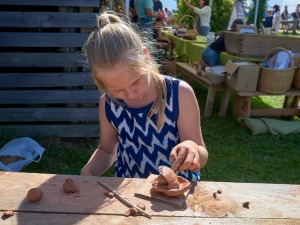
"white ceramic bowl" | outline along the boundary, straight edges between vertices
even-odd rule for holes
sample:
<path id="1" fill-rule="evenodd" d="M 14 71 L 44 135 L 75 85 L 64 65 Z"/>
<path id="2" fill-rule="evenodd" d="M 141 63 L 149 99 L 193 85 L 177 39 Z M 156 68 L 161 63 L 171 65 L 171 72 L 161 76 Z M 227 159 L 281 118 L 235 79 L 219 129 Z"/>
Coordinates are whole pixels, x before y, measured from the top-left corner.
<path id="1" fill-rule="evenodd" d="M 215 73 L 209 68 L 211 67 L 206 67 L 205 70 L 207 78 L 212 82 L 218 84 L 224 83 L 226 79 L 226 77 L 225 73 L 219 73 L 221 74 Z"/>

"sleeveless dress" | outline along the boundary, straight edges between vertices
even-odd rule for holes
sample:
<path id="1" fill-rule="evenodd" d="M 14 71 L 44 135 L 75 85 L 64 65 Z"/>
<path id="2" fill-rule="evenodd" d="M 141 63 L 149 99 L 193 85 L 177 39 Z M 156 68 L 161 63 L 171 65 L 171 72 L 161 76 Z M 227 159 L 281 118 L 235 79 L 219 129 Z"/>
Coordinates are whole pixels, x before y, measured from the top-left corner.
<path id="1" fill-rule="evenodd" d="M 153 103 L 140 108 L 130 108 L 122 101 L 123 104 L 116 103 L 108 98 L 106 98 L 106 115 L 108 120 L 116 130 L 118 134 L 119 143 L 115 165 L 115 176 L 119 177 L 134 178 L 146 178 L 151 174 L 158 174 L 158 168 L 160 165 L 171 166 L 171 162 L 169 160 L 169 155 L 172 148 L 180 142 L 178 133 L 177 122 L 179 111 L 178 94 L 179 84 L 180 80 L 170 77 L 164 76 L 166 88 L 167 105 L 165 109 L 164 121 L 160 130 L 157 130 L 156 121 L 156 115 L 147 120 L 147 116 Z M 176 173 L 181 176 L 182 176 L 191 181 L 196 181 L 200 180 L 200 172 L 182 171 Z"/>

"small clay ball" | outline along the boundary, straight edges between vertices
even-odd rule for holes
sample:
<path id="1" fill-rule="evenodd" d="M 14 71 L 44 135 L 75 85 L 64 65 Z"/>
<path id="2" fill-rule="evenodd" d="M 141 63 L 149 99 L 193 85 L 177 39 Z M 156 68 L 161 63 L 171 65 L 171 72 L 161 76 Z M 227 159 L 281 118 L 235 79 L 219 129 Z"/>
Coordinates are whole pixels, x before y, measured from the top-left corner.
<path id="1" fill-rule="evenodd" d="M 39 188 L 33 188 L 29 190 L 27 194 L 27 199 L 31 202 L 37 202 L 41 199 L 43 195 L 43 191 Z"/>
<path id="2" fill-rule="evenodd" d="M 63 183 L 63 188 L 66 193 L 74 193 L 76 190 L 76 183 L 73 179 L 69 178 L 68 177 L 65 181 L 64 185 Z"/>

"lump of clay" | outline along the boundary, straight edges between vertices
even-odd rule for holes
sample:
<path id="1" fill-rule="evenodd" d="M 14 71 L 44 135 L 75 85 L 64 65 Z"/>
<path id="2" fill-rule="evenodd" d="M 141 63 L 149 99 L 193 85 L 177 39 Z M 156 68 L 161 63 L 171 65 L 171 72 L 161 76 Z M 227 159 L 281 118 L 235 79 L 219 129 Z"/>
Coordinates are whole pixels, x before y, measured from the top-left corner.
<path id="1" fill-rule="evenodd" d="M 76 183 L 72 178 L 68 178 L 64 181 L 66 182 L 63 184 L 63 190 L 67 193 L 74 193 L 76 190 Z"/>
<path id="2" fill-rule="evenodd" d="M 29 190 L 27 194 L 27 199 L 31 202 L 37 202 L 41 199 L 43 195 L 43 191 L 39 188 L 33 188 Z"/>
<path id="3" fill-rule="evenodd" d="M 187 180 L 181 176 L 177 176 L 174 171 L 170 168 L 166 166 L 161 166 L 157 169 L 159 170 L 159 174 L 157 178 L 154 181 L 152 185 L 152 189 L 157 192 L 160 192 L 168 196 L 179 196 L 183 194 L 188 190 L 191 188 L 191 183 Z"/>

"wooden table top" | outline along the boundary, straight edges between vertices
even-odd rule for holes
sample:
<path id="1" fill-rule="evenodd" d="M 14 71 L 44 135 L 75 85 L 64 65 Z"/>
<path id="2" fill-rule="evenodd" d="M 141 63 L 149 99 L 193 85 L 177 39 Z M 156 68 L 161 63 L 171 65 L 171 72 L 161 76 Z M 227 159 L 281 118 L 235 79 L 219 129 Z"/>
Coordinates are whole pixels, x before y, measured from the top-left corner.
<path id="1" fill-rule="evenodd" d="M 225 224 L 300 224 L 300 185 L 274 184 L 236 183 L 224 182 L 194 182 L 194 186 L 182 207 L 178 208 L 155 200 L 150 201 L 135 197 L 134 193 L 145 186 L 145 179 L 128 179 L 109 177 L 100 177 L 50 174 L 0 172 L 0 207 L 2 212 L 6 210 L 12 210 L 16 213 L 11 217 L 1 218 L 1 224 L 33 224 L 126 224 Z M 134 204 L 142 203 L 146 205 L 146 213 L 153 215 L 151 219 L 141 216 L 134 216 L 126 217 L 122 214 L 129 208 L 115 198 L 110 198 L 105 195 L 107 191 L 96 182 L 104 182 L 115 189 Z M 37 186 L 43 190 L 43 197 L 38 203 L 31 203 L 26 198 L 28 190 Z M 66 178 L 74 178 L 78 187 L 78 191 L 67 195 L 63 190 L 62 186 Z M 220 188 L 223 194 L 218 194 L 216 200 L 212 195 Z M 249 208 L 242 207 L 244 202 L 249 202 Z"/>

